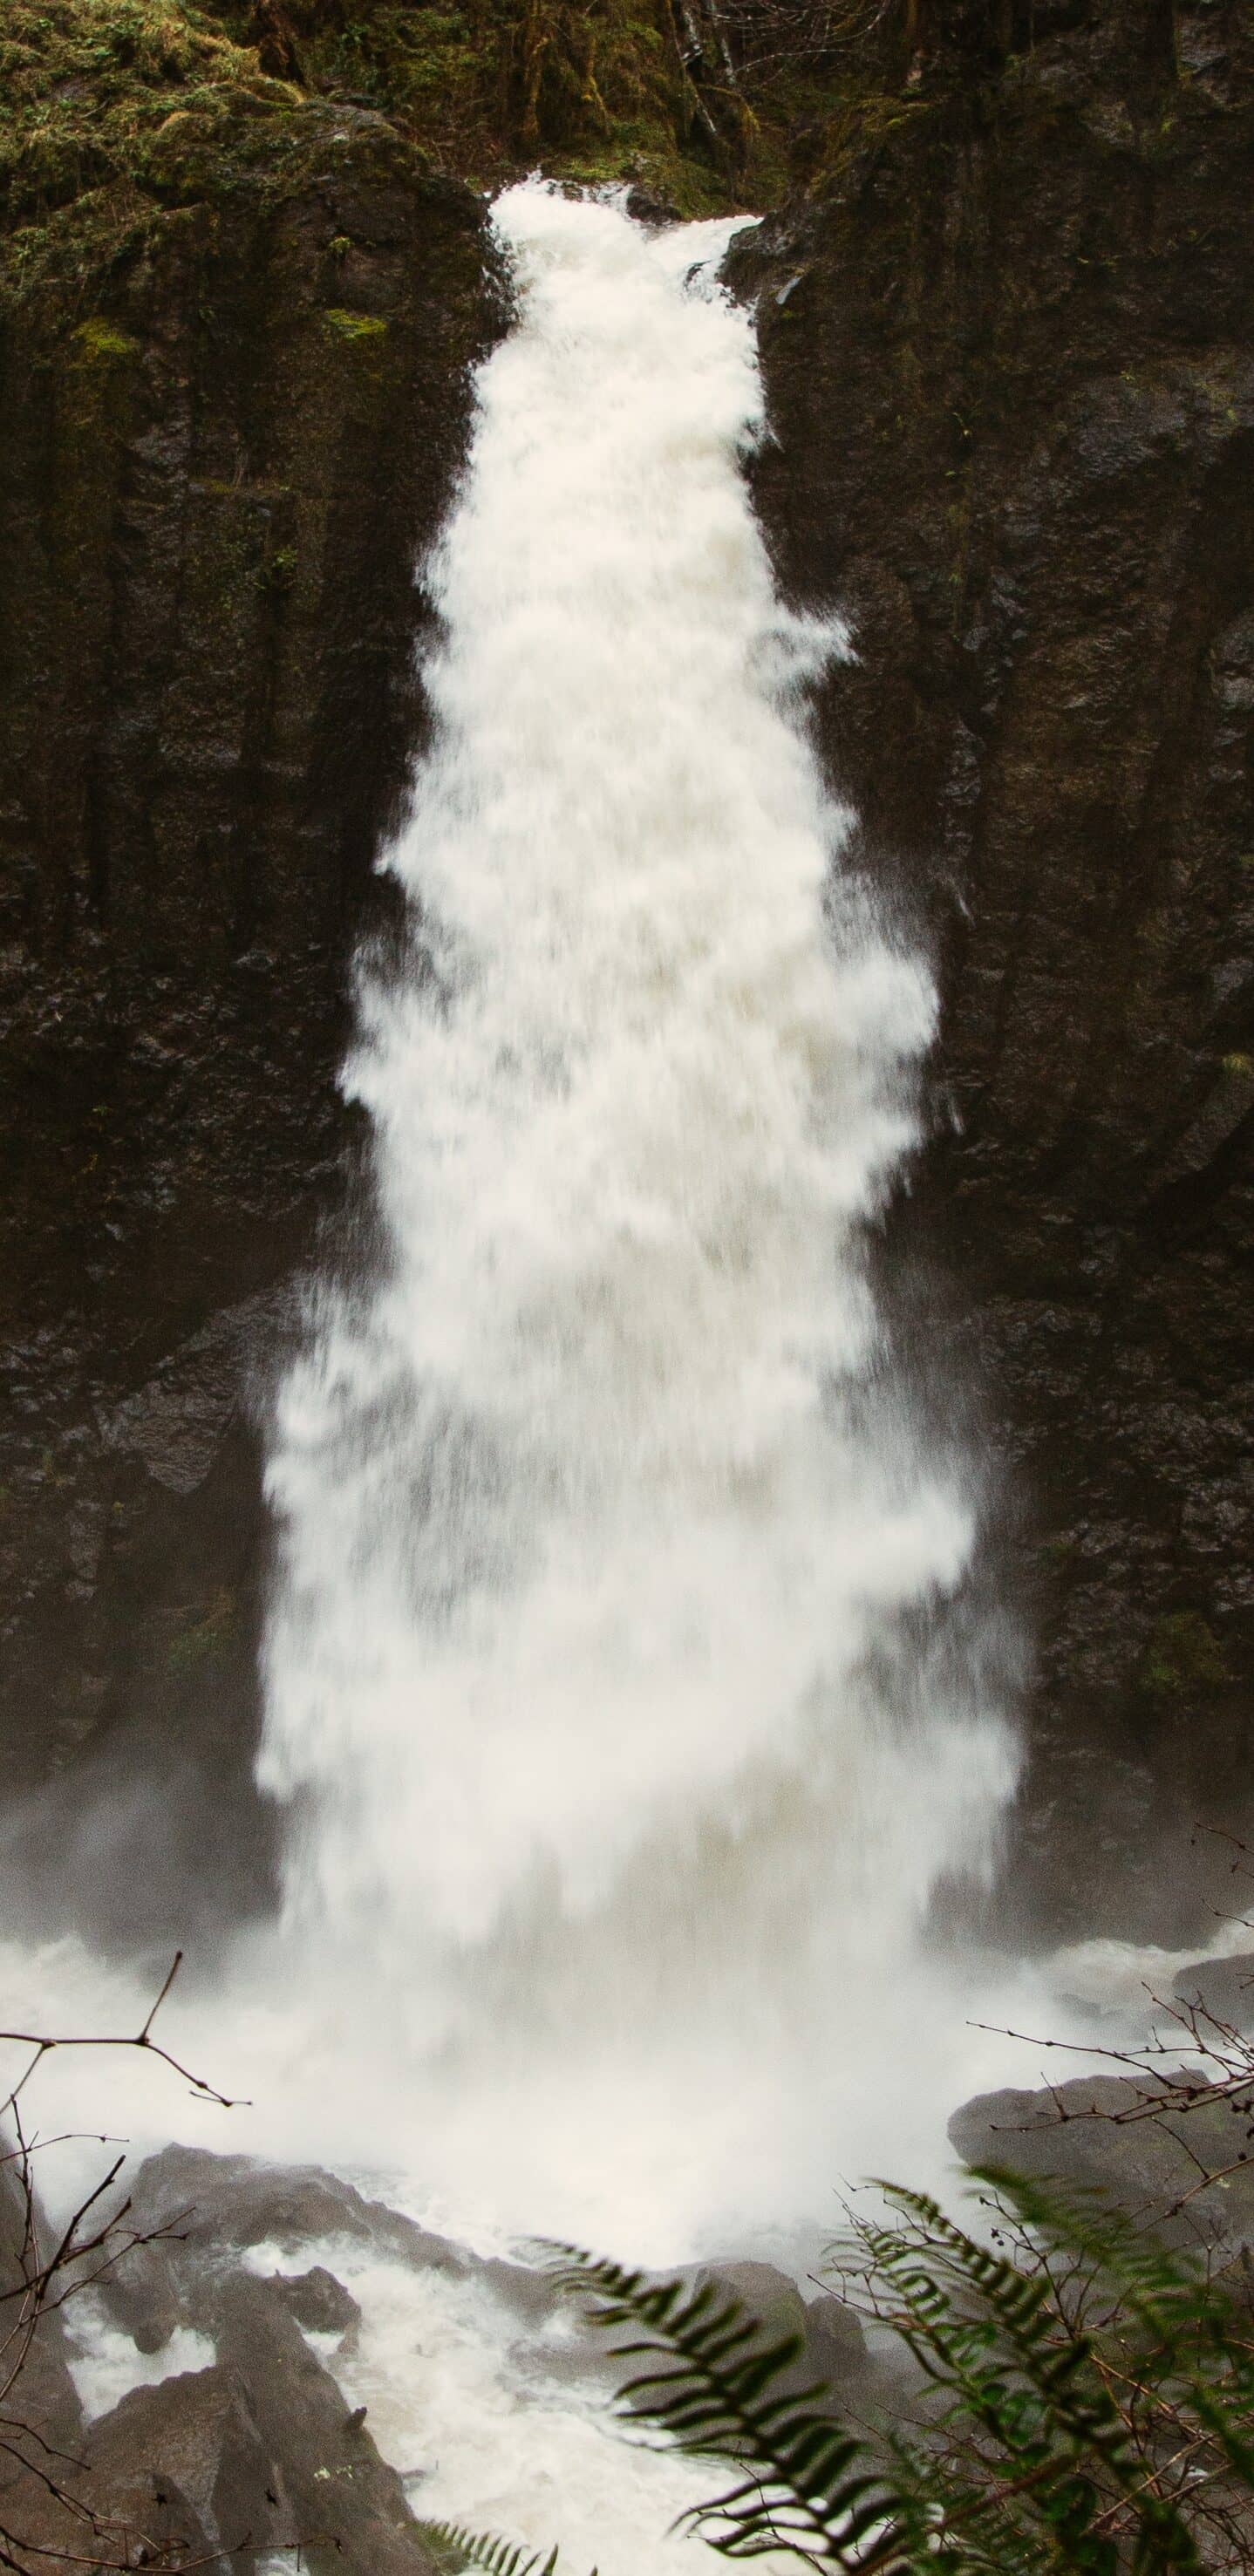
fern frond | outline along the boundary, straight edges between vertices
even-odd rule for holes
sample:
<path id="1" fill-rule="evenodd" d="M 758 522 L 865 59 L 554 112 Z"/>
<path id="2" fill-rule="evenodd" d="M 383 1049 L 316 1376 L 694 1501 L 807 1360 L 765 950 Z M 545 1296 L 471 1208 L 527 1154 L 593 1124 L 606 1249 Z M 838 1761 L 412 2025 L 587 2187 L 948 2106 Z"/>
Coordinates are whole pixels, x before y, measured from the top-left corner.
<path id="1" fill-rule="evenodd" d="M 731 2484 L 680 2520 L 731 2559 L 782 2550 L 848 2576 L 1200 2576 L 1208 2566 L 1254 2566 L 1254 2328 L 1192 2264 L 1142 2233 L 1104 2200 L 991 2168 L 973 2178 L 1012 2226 L 1020 2260 L 968 2233 L 931 2196 L 881 2184 L 889 2216 L 856 2224 L 854 2238 L 875 2316 L 895 2330 L 932 2386 L 919 2422 L 871 2433 L 842 2424 L 822 2383 L 795 2385 L 803 2338 L 773 2336 L 716 2280 L 662 2279 L 564 2246 L 545 2249 L 556 2286 L 581 2299 L 630 2372 L 618 2403 L 640 2436 L 734 2465 Z M 538 2560 L 490 2543 L 470 2560 L 486 2576 L 537 2576 Z"/>
<path id="2" fill-rule="evenodd" d="M 483 2576 L 554 2576 L 558 2563 L 558 2548 L 528 2552 L 524 2544 L 513 2544 L 497 2535 L 476 2532 L 455 2523 L 440 2521 L 418 2521 L 416 2528 L 438 2560 L 458 2571 L 476 2569 Z"/>
<path id="3" fill-rule="evenodd" d="M 1077 2254 L 1102 2281 L 1126 2328 L 1137 2334 L 1139 2370 L 1158 2388 L 1173 2391 L 1217 2443 L 1232 2471 L 1254 2488 L 1254 2346 L 1251 2325 L 1199 2263 L 1165 2245 L 1097 2191 L 1061 2186 L 990 2166 L 977 2176 L 1041 2243 Z"/>
<path id="4" fill-rule="evenodd" d="M 1115 2403 L 1110 2376 L 1091 2335 L 1061 2310 L 1047 2270 L 1022 2268 L 970 2236 L 925 2196 L 892 2188 L 887 2196 L 907 2222 L 895 2249 L 891 2231 L 879 2231 L 879 2267 L 903 2295 L 905 2340 L 949 2394 L 949 2421 L 960 2418 L 984 2437 L 997 2463 L 996 2487 L 1012 2522 L 1015 2491 L 1030 2496 L 1030 2517 L 1066 2551 L 1060 2563 L 1070 2568 L 1115 2566 L 1108 2543 L 1093 2536 L 1115 2516 L 1136 2527 L 1136 2568 L 1145 2571 L 1197 2571 L 1203 2562 L 1178 2503 L 1162 2493 L 1124 2411 Z M 991 2187 L 1026 2235 L 1063 2249 L 1094 2274 L 1108 2273 L 1116 2244 L 1126 2247 L 1130 2279 L 1185 2290 L 1171 2256 L 1138 2238 L 1117 2212 L 1089 2195 L 1051 2194 L 1014 2173 L 988 2168 L 972 2177 L 976 2186 Z M 910 2264 L 919 2265 L 918 2240 L 926 2247 L 921 2263 L 936 2297 L 912 2311 Z"/>
<path id="5" fill-rule="evenodd" d="M 745 2473 L 710 2501 L 681 2518 L 724 2556 L 746 2558 L 782 2548 L 848 2568 L 858 2567 L 870 2534 L 884 2535 L 892 2524 L 896 2502 L 881 2461 L 864 2438 L 833 2419 L 827 2385 L 817 2380 L 797 2390 L 780 2385 L 805 2352 L 800 2335 L 771 2338 L 740 2300 L 713 2281 L 662 2280 L 568 2246 L 547 2247 L 552 2277 L 561 2291 L 591 2302 L 591 2320 L 600 2331 L 627 2337 L 613 2346 L 620 2359 L 643 2364 L 619 2391 L 622 2413 L 686 2452 L 735 2460 Z"/>

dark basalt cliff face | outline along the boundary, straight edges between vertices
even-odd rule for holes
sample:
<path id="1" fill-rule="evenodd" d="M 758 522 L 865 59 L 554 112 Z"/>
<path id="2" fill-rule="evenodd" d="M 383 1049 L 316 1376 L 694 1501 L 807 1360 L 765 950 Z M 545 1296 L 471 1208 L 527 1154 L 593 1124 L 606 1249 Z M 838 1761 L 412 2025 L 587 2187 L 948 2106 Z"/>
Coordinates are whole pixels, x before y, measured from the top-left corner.
<path id="1" fill-rule="evenodd" d="M 309 108 L 297 176 L 213 171 L 87 294 L 33 295 L 9 315 L 4 333 L 0 508 L 0 801 L 4 1245 L 0 1324 L 7 1402 L 0 1473 L 0 1727 L 6 1796 L 72 1767 L 76 1813 L 93 1807 L 119 1924 L 160 1923 L 168 1885 L 245 1896 L 265 1861 L 243 1829 L 263 1526 L 249 1393 L 282 1325 L 282 1290 L 338 1188 L 346 1135 L 333 1075 L 346 1038 L 349 962 L 379 837 L 396 808 L 424 712 L 414 656 L 427 611 L 414 574 L 444 512 L 466 429 L 470 363 L 499 319 L 480 200 L 425 168 L 380 116 Z M 66 1818 L 60 1840 L 72 1886 L 78 1851 Z M 188 1765 L 214 1793 L 191 1797 Z"/>
<path id="2" fill-rule="evenodd" d="M 1248 1802 L 1254 1591 L 1254 1465 L 1251 1454 L 1254 1083 L 1254 38 L 1240 8 L 1107 0 L 1100 6 L 1038 9 L 1033 49 L 981 85 L 919 100 L 874 150 L 853 151 L 825 203 L 774 218 L 733 259 L 736 284 L 757 296 L 773 444 L 758 465 L 759 502 L 791 593 L 849 614 L 860 659 L 833 674 L 818 713 L 835 774 L 861 812 L 869 862 L 930 911 L 945 996 L 937 1136 L 922 1183 L 933 1235 L 977 1333 L 992 1430 L 1012 1453 L 1020 1594 L 1039 1639 L 1035 1769 L 1016 1868 L 1022 1900 L 1060 1921 L 1171 1931 L 1190 1825 Z"/>
<path id="3" fill-rule="evenodd" d="M 733 256 L 736 286 L 757 299 L 774 444 L 757 465 L 758 500 L 790 592 L 851 616 L 860 658 L 826 683 L 817 713 L 835 774 L 861 810 L 868 860 L 933 931 L 945 989 L 937 1133 L 900 1236 L 929 1242 L 947 1287 L 927 1347 L 976 1342 L 988 1440 L 1006 1451 L 1010 1571 L 1040 1651 L 1033 1783 L 1012 1876 L 1037 1920 L 1171 1931 L 1178 1889 L 1171 1837 L 1244 1793 L 1250 1778 L 1250 1142 L 1254 1127 L 1254 374 L 1250 48 L 1237 5 L 1040 4 L 1030 51 L 962 77 L 950 61 L 832 145 L 821 195 L 772 219 Z M 424 721 L 414 654 L 428 611 L 411 569 L 440 522 L 465 432 L 468 364 L 500 319 L 480 200 L 430 171 L 381 115 L 309 104 L 295 174 L 189 186 L 97 288 L 26 295 L 4 322 L 0 466 L 3 1215 L 0 1346 L 10 1397 L 0 1465 L 0 1711 L 11 1871 L 61 1858 L 48 1909 L 60 1921 L 88 1832 L 99 1906 L 130 1934 L 194 1931 L 189 1890 L 224 1908 L 264 1898 L 266 1841 L 247 1790 L 264 1545 L 254 1398 L 285 1329 L 284 1300 L 352 1153 L 334 1082 L 370 869 Z M 40 1790 L 34 1840 L 20 1794 Z"/>

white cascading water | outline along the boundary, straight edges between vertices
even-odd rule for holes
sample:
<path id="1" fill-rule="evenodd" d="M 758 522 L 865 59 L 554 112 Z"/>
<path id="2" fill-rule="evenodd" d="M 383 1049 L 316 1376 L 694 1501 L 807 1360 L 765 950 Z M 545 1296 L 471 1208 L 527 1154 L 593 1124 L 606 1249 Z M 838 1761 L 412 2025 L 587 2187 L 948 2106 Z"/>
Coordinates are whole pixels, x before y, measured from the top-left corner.
<path id="1" fill-rule="evenodd" d="M 1015 1768 L 1010 1733 L 941 1657 L 919 1657 L 919 1621 L 962 1582 L 975 1532 L 957 1470 L 926 1455 L 893 1382 L 868 1281 L 863 1237 L 915 1138 L 914 1089 L 936 1012 L 930 976 L 841 866 L 848 817 L 826 797 L 806 735 L 804 688 L 843 637 L 780 606 L 741 470 L 763 423 L 751 322 L 712 282 L 728 225 L 645 233 L 621 208 L 528 186 L 502 198 L 495 217 L 518 287 L 514 328 L 480 371 L 477 425 L 461 497 L 432 570 L 445 636 L 427 674 L 437 727 L 389 866 L 408 899 L 402 962 L 365 968 L 347 1089 L 370 1113 L 377 1219 L 359 1280 L 317 1295 L 307 1351 L 281 1389 L 268 1481 L 282 1534 L 259 1779 L 287 1811 L 285 1937 L 338 2025 L 420 2112 L 421 2137 L 386 2141 L 461 2225 L 560 2227 L 663 2253 L 822 2209 L 834 2174 L 898 2117 L 885 2071 L 927 2059 L 929 2001 L 920 1927 L 938 1879 L 984 1866 Z M 849 2107 L 879 2089 L 879 2125 Z"/>

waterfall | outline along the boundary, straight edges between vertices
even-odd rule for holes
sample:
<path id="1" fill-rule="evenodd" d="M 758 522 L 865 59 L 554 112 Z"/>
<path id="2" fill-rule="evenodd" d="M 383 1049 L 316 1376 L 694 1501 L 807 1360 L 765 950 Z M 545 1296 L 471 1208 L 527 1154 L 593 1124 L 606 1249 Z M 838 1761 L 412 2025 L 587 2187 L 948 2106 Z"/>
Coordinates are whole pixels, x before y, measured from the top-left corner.
<path id="1" fill-rule="evenodd" d="M 920 1647 L 966 1576 L 978 1531 L 961 1466 L 931 1453 L 897 1381 L 868 1271 L 867 1231 L 916 1140 L 918 1073 L 936 1023 L 931 976 L 847 865 L 848 815 L 826 792 L 807 734 L 806 691 L 845 635 L 780 603 L 742 472 L 764 426 L 751 320 L 715 283 L 728 225 L 643 229 L 616 202 L 578 202 L 533 183 L 501 198 L 495 219 L 517 288 L 512 329 L 480 370 L 474 438 L 458 502 L 429 575 L 443 627 L 426 675 L 435 727 L 387 866 L 406 902 L 401 955 L 363 962 L 346 1090 L 370 1119 L 372 1211 L 353 1273 L 314 1290 L 305 1347 L 278 1393 L 267 1480 L 280 1534 L 259 1782 L 285 1808 L 284 1936 L 304 1975 L 396 2076 L 422 2133 L 404 2149 L 457 2212 L 665 2246 L 818 2206 L 851 2139 L 843 2105 L 897 2052 L 927 2051 L 927 1904 L 939 1881 L 984 1868 L 1015 1770 L 1012 1736 L 961 1657 Z"/>

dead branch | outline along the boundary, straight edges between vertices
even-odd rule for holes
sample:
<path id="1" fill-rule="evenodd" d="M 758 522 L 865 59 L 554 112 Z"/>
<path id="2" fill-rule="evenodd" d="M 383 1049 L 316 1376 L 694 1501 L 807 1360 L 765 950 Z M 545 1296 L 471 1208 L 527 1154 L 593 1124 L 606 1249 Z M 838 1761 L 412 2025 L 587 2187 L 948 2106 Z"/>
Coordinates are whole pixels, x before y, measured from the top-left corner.
<path id="1" fill-rule="evenodd" d="M 194 2096 L 230 2110 L 238 2104 L 155 2040 L 152 2027 L 174 1984 L 184 1954 L 178 1950 L 138 2031 L 123 2035 L 0 2030 L 0 2041 L 32 2052 L 0 2108 L 10 2123 L 13 2143 L 0 2142 L 0 2179 L 14 2195 L 12 2236 L 0 2282 L 0 2309 L 12 2312 L 0 2342 L 0 2455 L 13 2464 L 17 2476 L 6 2486 L 0 2521 L 0 2568 L 22 2576 L 59 2566 L 100 2571 L 100 2576 L 119 2576 L 139 2566 L 177 2568 L 186 2576 L 196 2569 L 220 2563 L 222 2552 L 188 2556 L 190 2543 L 134 2529 L 122 2519 L 97 2514 L 81 2489 L 86 2464 L 55 2446 L 21 2408 L 21 2387 L 38 2327 L 70 2299 L 92 2288 L 138 2247 L 178 2239 L 179 2221 L 146 2231 L 129 2228 L 130 2195 L 108 2207 L 125 2159 L 119 2152 L 57 2233 L 46 2240 L 34 2183 L 34 2154 L 80 2137 L 72 2130 L 47 2139 L 26 2133 L 23 2100 L 40 2067 L 55 2050 L 135 2050 L 155 2058 L 189 2086 Z M 19 2528 L 22 2493 L 44 2499 L 91 2536 L 83 2550 L 54 2541 L 25 2537 Z M 246 2533 L 231 2555 L 300 2549 L 298 2541 L 254 2544 Z M 120 2143 L 102 2135 L 102 2146 Z"/>
<path id="2" fill-rule="evenodd" d="M 178 1950 L 158 1994 L 139 2032 L 132 2035 L 52 2035 L 12 2030 L 0 2030 L 0 2042 L 30 2047 L 35 2054 L 4 2102 L 0 2104 L 0 2119 L 15 2109 L 20 2096 L 47 2055 L 58 2049 L 138 2049 L 150 2052 L 188 2084 L 195 2096 L 212 2101 L 224 2108 L 245 2107 L 238 2098 L 228 2097 L 190 2070 L 151 2038 L 152 2025 L 158 2010 L 168 1995 L 184 1956 Z"/>

